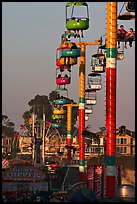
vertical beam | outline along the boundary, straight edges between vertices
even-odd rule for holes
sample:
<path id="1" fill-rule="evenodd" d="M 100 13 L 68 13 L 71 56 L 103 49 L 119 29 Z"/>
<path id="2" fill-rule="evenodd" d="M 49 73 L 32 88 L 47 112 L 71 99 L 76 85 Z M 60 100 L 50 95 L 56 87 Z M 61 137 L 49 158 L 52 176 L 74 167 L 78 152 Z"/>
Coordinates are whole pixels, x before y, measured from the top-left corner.
<path id="1" fill-rule="evenodd" d="M 70 146 L 71 146 L 71 136 L 72 122 L 72 108 L 71 104 L 69 105 L 68 103 L 67 108 L 67 145 Z M 67 152 L 67 158 L 70 162 L 71 158 L 71 149 L 68 149 Z"/>
<path id="2" fill-rule="evenodd" d="M 82 182 L 84 181 L 85 163 L 85 146 L 84 139 L 82 133 L 85 128 L 85 51 L 86 45 L 83 43 L 80 44 L 81 50 L 80 62 L 79 73 L 79 135 L 78 133 L 79 141 L 79 176 L 80 182 Z"/>
<path id="3" fill-rule="evenodd" d="M 43 129 L 42 135 L 42 139 L 43 137 L 42 142 L 42 160 L 44 165 L 45 161 L 45 115 L 43 111 L 43 128 L 42 131 Z"/>
<path id="4" fill-rule="evenodd" d="M 116 175 L 116 148 L 115 144 L 116 138 L 116 43 L 117 23 L 117 2 L 107 2 L 107 41 L 106 46 L 107 44 L 106 63 L 106 131 L 108 135 L 106 139 L 106 191 L 107 197 L 114 197 L 115 195 L 115 183 Z"/>
<path id="5" fill-rule="evenodd" d="M 72 137 L 71 139 L 72 134 L 71 136 L 72 126 L 72 109 L 75 105 L 75 107 L 80 105 L 78 104 L 65 104 L 62 106 L 66 106 L 67 108 L 67 137 L 66 142 L 68 146 L 71 146 L 72 142 Z M 67 154 L 67 158 L 70 162 L 71 158 L 71 149 L 68 149 Z"/>
<path id="6" fill-rule="evenodd" d="M 32 116 L 32 134 L 33 140 L 32 145 L 33 143 L 32 152 L 32 158 L 34 162 L 35 160 L 35 128 L 34 130 L 35 126 L 34 128 L 35 124 L 35 116 L 33 111 Z"/>

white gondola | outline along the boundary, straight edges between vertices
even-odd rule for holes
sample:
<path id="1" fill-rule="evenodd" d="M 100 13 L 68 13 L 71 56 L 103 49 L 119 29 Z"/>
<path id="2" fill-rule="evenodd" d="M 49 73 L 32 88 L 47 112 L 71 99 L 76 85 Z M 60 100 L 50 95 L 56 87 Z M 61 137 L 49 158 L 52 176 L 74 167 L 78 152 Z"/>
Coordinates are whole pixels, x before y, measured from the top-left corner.
<path id="1" fill-rule="evenodd" d="M 96 90 L 86 89 L 85 92 L 85 104 L 88 105 L 95 105 L 97 101 L 96 100 Z"/>
<path id="2" fill-rule="evenodd" d="M 90 73 L 88 76 L 87 87 L 88 89 L 95 90 L 100 90 L 102 87 L 102 79 L 101 74 L 97 73 Z"/>
<path id="3" fill-rule="evenodd" d="M 91 72 L 102 72 L 100 73 L 105 72 L 106 64 L 106 58 L 104 54 L 102 53 L 99 53 L 92 55 L 91 62 Z"/>
<path id="4" fill-rule="evenodd" d="M 85 114 L 90 114 L 94 111 L 92 109 L 85 108 Z"/>

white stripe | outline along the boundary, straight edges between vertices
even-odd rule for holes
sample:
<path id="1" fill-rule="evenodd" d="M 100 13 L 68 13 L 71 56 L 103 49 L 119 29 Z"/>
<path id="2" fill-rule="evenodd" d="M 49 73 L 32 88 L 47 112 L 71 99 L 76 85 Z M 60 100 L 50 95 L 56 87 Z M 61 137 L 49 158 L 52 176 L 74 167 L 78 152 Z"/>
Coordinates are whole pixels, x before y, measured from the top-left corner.
<path id="1" fill-rule="evenodd" d="M 117 62 L 116 58 L 106 58 L 106 68 L 116 68 L 116 62 Z"/>
<path id="2" fill-rule="evenodd" d="M 85 103 L 79 103 L 79 109 L 85 109 Z"/>
<path id="3" fill-rule="evenodd" d="M 79 172 L 84 172 L 84 166 L 79 166 Z"/>
<path id="4" fill-rule="evenodd" d="M 106 176 L 116 176 L 116 166 L 106 166 Z"/>
<path id="5" fill-rule="evenodd" d="M 71 134 L 67 134 L 67 139 L 71 139 Z"/>

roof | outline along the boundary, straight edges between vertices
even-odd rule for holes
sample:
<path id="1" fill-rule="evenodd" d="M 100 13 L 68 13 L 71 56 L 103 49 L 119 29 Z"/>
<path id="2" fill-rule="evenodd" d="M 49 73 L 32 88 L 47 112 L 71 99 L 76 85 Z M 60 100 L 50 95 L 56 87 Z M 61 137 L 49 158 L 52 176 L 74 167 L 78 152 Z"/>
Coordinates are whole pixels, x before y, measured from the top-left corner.
<path id="1" fill-rule="evenodd" d="M 126 130 L 126 134 L 130 136 L 135 137 L 135 131 L 131 131 L 127 129 Z"/>

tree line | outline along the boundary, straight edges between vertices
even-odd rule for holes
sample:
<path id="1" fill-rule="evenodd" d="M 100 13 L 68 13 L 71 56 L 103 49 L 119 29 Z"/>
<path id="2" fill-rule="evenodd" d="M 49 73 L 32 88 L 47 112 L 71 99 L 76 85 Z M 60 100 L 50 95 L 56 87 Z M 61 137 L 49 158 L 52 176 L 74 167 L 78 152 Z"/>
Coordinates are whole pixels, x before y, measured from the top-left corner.
<path id="1" fill-rule="evenodd" d="M 22 115 L 22 116 L 24 120 L 24 124 L 27 124 L 29 130 L 29 121 L 31 118 L 33 112 L 35 115 L 35 120 L 37 121 L 42 120 L 43 116 L 43 112 L 44 113 L 46 117 L 46 121 L 52 123 L 52 116 L 53 112 L 52 111 L 52 107 L 53 101 L 57 98 L 57 94 L 59 94 L 55 91 L 53 91 L 48 95 L 50 96 L 42 95 L 37 95 L 32 99 L 28 102 L 29 108 L 29 110 L 26 110 Z M 2 135 L 4 135 L 13 138 L 17 131 L 15 131 L 14 126 L 15 126 L 13 122 L 12 123 L 7 115 L 2 115 Z M 76 132 L 77 127 L 76 129 L 75 125 L 77 120 L 78 111 L 78 107 L 73 107 L 72 116 L 72 135 L 75 131 Z M 63 127 L 58 130 L 60 133 L 61 134 L 65 135 L 67 132 L 67 114 L 65 114 L 61 121 Z M 73 99 L 68 99 L 72 102 L 70 103 L 77 103 L 73 101 Z M 66 111 L 67 113 L 67 107 L 63 107 Z"/>

